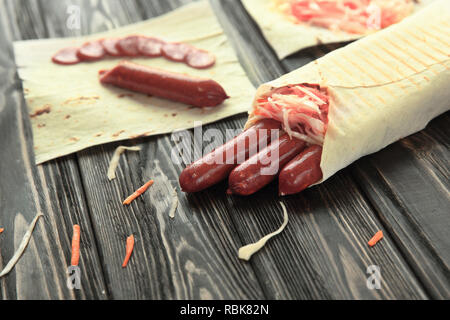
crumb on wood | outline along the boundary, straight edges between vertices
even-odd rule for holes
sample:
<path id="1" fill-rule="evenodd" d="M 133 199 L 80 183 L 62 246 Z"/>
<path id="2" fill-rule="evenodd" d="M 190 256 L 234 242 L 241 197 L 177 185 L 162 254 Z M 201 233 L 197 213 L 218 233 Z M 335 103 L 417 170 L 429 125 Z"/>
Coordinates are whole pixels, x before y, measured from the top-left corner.
<path id="1" fill-rule="evenodd" d="M 72 116 L 71 115 L 67 115 L 63 118 L 67 120 L 68 119 Z"/>
<path id="2" fill-rule="evenodd" d="M 37 123 L 37 128 L 41 128 L 46 126 L 46 124 L 44 123 L 39 123 L 38 125 Z"/>
<path id="3" fill-rule="evenodd" d="M 178 116 L 177 115 L 177 113 L 172 113 L 172 117 Z"/>
<path id="4" fill-rule="evenodd" d="M 95 133 L 94 137 L 99 137 L 103 135 L 103 132 L 100 132 L 96 134 Z"/>
<path id="5" fill-rule="evenodd" d="M 76 137 L 73 137 L 69 138 L 69 141 L 74 142 L 76 142 L 80 140 L 80 138 Z"/>
<path id="6" fill-rule="evenodd" d="M 30 117 L 33 118 L 41 115 L 45 113 L 50 113 L 51 111 L 51 105 L 49 104 L 47 104 L 42 107 L 36 110 L 34 113 L 30 114 Z"/>

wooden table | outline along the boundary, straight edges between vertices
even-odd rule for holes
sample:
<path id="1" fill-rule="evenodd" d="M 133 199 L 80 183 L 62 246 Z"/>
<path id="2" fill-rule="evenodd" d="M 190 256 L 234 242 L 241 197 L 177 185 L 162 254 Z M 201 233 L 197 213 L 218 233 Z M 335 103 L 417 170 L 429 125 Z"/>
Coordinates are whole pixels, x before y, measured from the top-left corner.
<path id="1" fill-rule="evenodd" d="M 425 130 L 400 141 L 377 153 L 361 159 L 319 186 L 313 187 L 298 195 L 282 198 L 288 209 L 290 221 L 285 231 L 272 240 L 247 263 L 237 259 L 237 249 L 274 230 L 281 224 L 282 214 L 274 183 L 251 197 L 226 196 L 224 183 L 198 194 L 188 195 L 178 192 L 179 204 L 175 219 L 168 219 L 167 212 L 171 202 L 166 183 L 156 183 L 151 190 L 129 207 L 123 207 L 119 200 L 143 184 L 143 176 L 150 176 L 159 181 L 171 181 L 174 186 L 183 167 L 170 162 L 170 152 L 174 144 L 168 135 L 140 139 L 126 144 L 142 146 L 140 153 L 127 153 L 121 160 L 117 179 L 108 184 L 105 173 L 117 142 L 93 148 L 35 167 L 30 123 L 14 61 L 12 42 L 17 40 L 82 35 L 105 30 L 160 15 L 188 2 L 180 0 L 105 0 L 101 1 L 65 0 L 0 0 L 0 226 L 6 229 L 0 236 L 0 267 L 4 266 L 12 255 L 33 217 L 40 211 L 46 215 L 38 223 L 28 248 L 20 261 L 9 275 L 0 279 L 0 298 L 5 299 L 428 299 L 450 299 L 449 135 L 449 113 L 445 114 L 432 121 Z M 303 51 L 279 62 L 239 0 L 213 0 L 212 4 L 250 79 L 256 85 L 275 78 L 308 62 L 338 47 L 329 45 Z M 81 290 L 71 290 L 66 287 L 67 271 L 71 249 L 72 224 L 81 225 Z M 81 30 L 66 29 L 67 8 L 71 3 L 81 7 Z M 136 247 L 128 267 L 121 269 L 126 237 L 131 233 L 136 236 Z M 367 288 L 367 268 L 372 265 L 380 266 L 381 290 Z M 247 117 L 243 114 L 207 126 L 221 129 L 242 127 Z M 385 238 L 372 249 L 366 243 L 378 229 L 384 230 Z"/>

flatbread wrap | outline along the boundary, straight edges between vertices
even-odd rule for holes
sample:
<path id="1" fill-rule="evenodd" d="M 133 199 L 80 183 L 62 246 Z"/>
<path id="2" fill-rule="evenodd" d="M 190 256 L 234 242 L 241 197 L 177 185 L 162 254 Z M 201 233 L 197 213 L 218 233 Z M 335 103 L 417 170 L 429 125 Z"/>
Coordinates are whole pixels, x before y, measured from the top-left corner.
<path id="1" fill-rule="evenodd" d="M 423 129 L 431 119 L 450 109 L 450 22 L 450 2 L 443 0 L 434 3 L 420 12 L 391 27 L 330 53 L 325 56 L 275 80 L 260 86 L 257 90 L 246 128 L 260 118 L 254 114 L 258 107 L 258 100 L 279 88 L 290 85 L 301 84 L 319 85 L 322 90 L 326 90 L 329 99 L 328 124 L 323 141 L 323 151 L 320 165 L 323 175 L 323 181 L 359 158 L 377 151 L 402 138 Z"/>
<path id="2" fill-rule="evenodd" d="M 416 15 L 407 18 L 400 23 L 346 46 L 277 79 L 260 86 L 257 90 L 243 135 L 263 122 L 271 120 L 280 124 L 282 129 L 280 139 L 272 139 L 269 145 L 243 162 L 228 170 L 229 192 L 242 195 L 252 194 L 274 179 L 279 174 L 280 195 L 298 192 L 311 185 L 325 181 L 335 173 L 359 158 L 377 151 L 402 138 L 423 129 L 431 119 L 449 110 L 450 100 L 450 2 L 443 0 L 434 3 Z M 180 185 L 194 185 L 200 171 L 206 168 L 201 159 L 185 169 L 180 178 Z M 261 173 L 264 163 L 276 151 L 280 157 L 275 161 L 280 170 L 269 174 Z M 298 189 L 289 187 L 287 193 L 282 190 L 287 178 L 297 184 Z M 307 179 L 308 183 L 294 182 L 296 178 Z M 217 173 L 218 164 L 211 172 Z M 209 176 L 207 171 L 203 176 Z M 202 187 L 206 185 L 203 180 Z"/>
<path id="3" fill-rule="evenodd" d="M 265 38 L 272 47 L 280 60 L 302 49 L 322 44 L 343 42 L 355 40 L 378 31 L 393 23 L 397 23 L 405 17 L 420 11 L 435 0 L 351 0 L 347 1 L 339 0 L 242 0 L 243 5 L 260 28 Z"/>

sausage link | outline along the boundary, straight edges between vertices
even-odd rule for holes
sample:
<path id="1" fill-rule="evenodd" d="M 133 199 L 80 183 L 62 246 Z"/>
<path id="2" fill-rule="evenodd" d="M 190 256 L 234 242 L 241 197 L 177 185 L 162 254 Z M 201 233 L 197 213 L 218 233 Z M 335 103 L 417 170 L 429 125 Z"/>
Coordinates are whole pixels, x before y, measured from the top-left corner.
<path id="1" fill-rule="evenodd" d="M 70 65 L 79 63 L 81 61 L 77 54 L 78 52 L 78 48 L 74 47 L 69 47 L 63 49 L 59 51 L 52 57 L 52 61 L 55 63 L 65 65 Z"/>
<path id="2" fill-rule="evenodd" d="M 109 71 L 101 75 L 100 80 L 103 84 L 111 84 L 116 86 L 134 91 L 152 95 L 198 107 L 210 107 L 219 105 L 228 97 L 223 88 L 218 83 L 213 80 L 205 78 L 195 77 L 184 74 L 175 73 L 155 68 L 140 65 L 124 61 Z"/>
<path id="3" fill-rule="evenodd" d="M 106 54 L 106 52 L 102 44 L 100 39 L 100 41 L 94 41 L 88 42 L 82 45 L 79 49 L 77 53 L 78 58 L 82 61 L 96 61 L 102 59 Z"/>
<path id="4" fill-rule="evenodd" d="M 240 195 L 249 195 L 254 193 L 270 183 L 277 175 L 280 169 L 301 151 L 303 150 L 306 145 L 304 141 L 293 138 L 292 140 L 286 133 L 257 154 L 251 157 L 242 164 L 236 167 L 229 175 L 229 188 L 227 192 Z M 278 150 L 278 157 L 277 157 L 271 161 L 271 155 L 275 153 Z M 268 171 L 270 167 L 272 172 L 264 172 L 264 169 Z"/>
<path id="5" fill-rule="evenodd" d="M 314 145 L 307 148 L 288 163 L 281 171 L 279 175 L 279 194 L 282 196 L 300 192 L 315 183 L 322 179 L 322 172 L 320 167 L 320 163 L 322 151 L 322 146 Z"/>
<path id="6" fill-rule="evenodd" d="M 196 161 L 184 169 L 180 175 L 179 182 L 182 190 L 186 192 L 197 192 L 205 189 L 227 178 L 230 172 L 238 165 L 238 161 L 242 158 L 247 159 L 249 154 L 251 137 L 253 136 L 259 147 L 264 141 L 266 146 L 270 141 L 272 130 L 280 130 L 280 122 L 270 119 L 266 119 L 259 122 L 221 146 L 217 148 L 200 159 Z M 262 133 L 260 129 L 265 129 Z M 230 158 L 226 157 L 231 154 Z"/>

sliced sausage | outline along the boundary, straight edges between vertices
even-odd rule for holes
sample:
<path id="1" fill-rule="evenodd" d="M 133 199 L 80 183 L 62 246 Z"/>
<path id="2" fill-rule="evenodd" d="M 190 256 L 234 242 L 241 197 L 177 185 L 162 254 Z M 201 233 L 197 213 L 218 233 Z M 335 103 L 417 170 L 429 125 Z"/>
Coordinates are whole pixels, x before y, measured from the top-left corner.
<path id="1" fill-rule="evenodd" d="M 55 63 L 65 65 L 69 65 L 79 63 L 80 61 L 79 57 L 77 56 L 78 48 L 76 47 L 69 47 L 63 49 L 59 51 L 52 57 L 52 61 Z"/>
<path id="2" fill-rule="evenodd" d="M 123 88 L 179 102 L 198 107 L 210 107 L 219 105 L 228 97 L 223 88 L 215 81 L 211 79 L 190 76 L 185 74 L 176 73 L 124 61 L 120 63 L 110 71 L 100 75 L 100 81 L 104 84 L 111 84 Z"/>
<path id="3" fill-rule="evenodd" d="M 101 43 L 106 53 L 111 56 L 120 56 L 121 54 L 117 47 L 116 47 L 119 40 L 119 38 L 109 38 L 101 40 Z"/>
<path id="4" fill-rule="evenodd" d="M 252 142 L 256 144 L 257 148 L 262 145 L 267 145 L 270 141 L 273 130 L 279 130 L 281 126 L 280 122 L 270 119 L 266 119 L 259 122 L 255 125 L 249 128 L 223 145 L 217 148 L 200 159 L 196 161 L 184 169 L 179 178 L 181 189 L 185 192 L 197 192 L 205 189 L 227 178 L 230 172 L 238 165 L 238 161 L 246 160 L 249 156 L 250 144 Z"/>
<path id="5" fill-rule="evenodd" d="M 156 38 L 150 37 L 145 37 L 141 36 L 143 37 L 139 37 L 138 44 L 138 49 L 140 53 L 141 54 L 145 56 L 152 57 L 158 57 L 162 55 L 162 46 L 164 45 L 164 41 L 161 40 Z"/>
<path id="6" fill-rule="evenodd" d="M 273 141 L 264 149 L 250 158 L 242 164 L 236 167 L 229 175 L 229 188 L 226 192 L 241 195 L 250 195 L 261 189 L 275 179 L 280 169 L 301 151 L 305 148 L 306 144 L 304 141 L 293 138 L 292 140 L 286 133 L 277 140 Z M 279 156 L 275 156 L 277 151 Z"/>
<path id="7" fill-rule="evenodd" d="M 180 62 L 185 61 L 186 58 L 189 52 L 194 49 L 193 47 L 187 44 L 181 43 L 165 43 L 162 47 L 162 52 L 163 56 L 170 60 Z"/>
<path id="8" fill-rule="evenodd" d="M 194 68 L 201 69 L 209 68 L 210 67 L 214 65 L 216 60 L 214 55 L 208 51 L 197 49 L 194 50 L 191 50 L 187 55 L 185 60 L 188 65 Z"/>
<path id="9" fill-rule="evenodd" d="M 139 56 L 140 53 L 138 47 L 139 40 L 139 36 L 134 35 L 132 36 L 128 36 L 119 40 L 116 45 L 117 50 L 119 51 L 122 56 L 127 56 L 134 57 Z"/>
<path id="10" fill-rule="evenodd" d="M 94 61 L 99 60 L 104 57 L 106 53 L 100 41 L 92 41 L 84 44 L 80 47 L 77 53 L 78 58 L 83 61 Z"/>
<path id="11" fill-rule="evenodd" d="M 290 161 L 280 172 L 279 177 L 279 192 L 280 196 L 298 193 L 322 179 L 322 172 L 320 165 L 322 150 L 322 146 L 314 145 L 307 148 Z"/>

